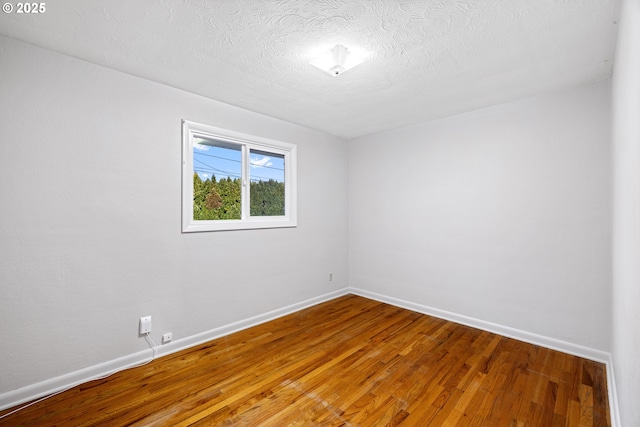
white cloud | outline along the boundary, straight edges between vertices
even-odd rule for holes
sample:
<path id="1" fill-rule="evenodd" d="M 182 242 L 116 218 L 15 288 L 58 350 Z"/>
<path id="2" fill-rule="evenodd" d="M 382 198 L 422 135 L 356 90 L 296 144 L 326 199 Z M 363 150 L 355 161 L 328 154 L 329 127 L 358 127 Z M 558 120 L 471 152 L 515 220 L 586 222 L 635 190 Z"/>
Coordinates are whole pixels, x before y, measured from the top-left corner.
<path id="1" fill-rule="evenodd" d="M 271 158 L 267 156 L 265 156 L 261 158 L 256 157 L 252 157 L 250 163 L 252 167 L 257 167 L 255 168 L 264 167 L 269 167 L 273 165 L 272 161 L 271 163 Z"/>
<path id="2" fill-rule="evenodd" d="M 204 139 L 202 139 L 196 138 L 194 142 L 193 147 L 194 148 L 197 150 L 204 151 L 209 151 L 209 150 L 211 147 L 212 146 L 201 144 L 200 141 L 204 141 Z"/>

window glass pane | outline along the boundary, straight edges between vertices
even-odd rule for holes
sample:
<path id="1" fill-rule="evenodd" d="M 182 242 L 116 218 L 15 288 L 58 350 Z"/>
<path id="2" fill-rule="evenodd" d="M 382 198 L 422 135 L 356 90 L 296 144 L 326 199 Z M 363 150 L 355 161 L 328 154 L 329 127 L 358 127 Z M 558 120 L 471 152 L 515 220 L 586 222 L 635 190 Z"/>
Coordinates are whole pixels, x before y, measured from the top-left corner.
<path id="1" fill-rule="evenodd" d="M 284 155 L 251 149 L 250 152 L 250 216 L 285 216 L 285 178 L 284 163 L 285 159 Z"/>
<path id="2" fill-rule="evenodd" d="M 292 227 L 297 227 L 296 190 L 296 168 L 297 148 L 295 144 L 255 136 L 183 120 L 182 127 L 182 232 L 197 232 Z"/>
<path id="3" fill-rule="evenodd" d="M 241 220 L 241 179 L 242 175 L 241 146 L 214 140 L 195 137 L 193 147 L 193 196 L 193 220 Z"/>

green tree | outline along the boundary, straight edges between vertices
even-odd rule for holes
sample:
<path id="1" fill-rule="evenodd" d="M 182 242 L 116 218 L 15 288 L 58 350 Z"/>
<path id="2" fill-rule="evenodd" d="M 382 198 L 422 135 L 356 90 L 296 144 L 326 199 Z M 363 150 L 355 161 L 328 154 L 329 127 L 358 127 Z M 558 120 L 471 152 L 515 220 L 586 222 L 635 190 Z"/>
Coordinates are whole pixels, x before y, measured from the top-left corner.
<path id="1" fill-rule="evenodd" d="M 253 216 L 283 216 L 285 213 L 285 184 L 274 180 L 264 181 L 251 182 L 250 189 L 250 214 Z"/>
<path id="2" fill-rule="evenodd" d="M 224 178 L 217 182 L 215 176 L 210 179 L 202 180 L 195 172 L 193 181 L 194 187 L 193 214 L 194 220 L 210 220 L 241 219 L 241 188 L 239 179 Z"/>
<path id="3" fill-rule="evenodd" d="M 229 177 L 216 180 L 215 176 L 210 179 L 202 180 L 198 174 L 194 172 L 193 183 L 194 187 L 193 206 L 193 220 L 228 220 L 241 218 L 241 179 L 233 179 Z M 251 182 L 250 187 L 250 216 L 283 216 L 285 212 L 285 184 L 274 180 Z"/>

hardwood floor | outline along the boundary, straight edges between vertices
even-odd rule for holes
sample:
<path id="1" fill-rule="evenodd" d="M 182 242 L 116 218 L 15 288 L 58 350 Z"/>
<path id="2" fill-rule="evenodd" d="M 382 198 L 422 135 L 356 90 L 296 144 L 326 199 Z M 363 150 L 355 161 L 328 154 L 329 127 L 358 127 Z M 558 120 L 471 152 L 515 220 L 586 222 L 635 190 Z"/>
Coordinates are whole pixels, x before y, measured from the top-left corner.
<path id="1" fill-rule="evenodd" d="M 79 386 L 0 420 L 0 426 L 203 426 L 218 425 L 241 426 L 481 426 L 495 427 L 550 426 L 610 426 L 605 367 L 598 363 L 352 295 L 348 295 L 247 330 L 157 360 L 147 365 Z"/>

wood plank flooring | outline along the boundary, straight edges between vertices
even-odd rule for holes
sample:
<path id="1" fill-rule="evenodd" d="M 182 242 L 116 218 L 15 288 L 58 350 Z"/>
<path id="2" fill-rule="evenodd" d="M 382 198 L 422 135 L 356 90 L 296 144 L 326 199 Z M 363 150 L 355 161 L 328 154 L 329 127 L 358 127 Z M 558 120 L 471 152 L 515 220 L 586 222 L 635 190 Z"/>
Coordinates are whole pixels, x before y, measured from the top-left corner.
<path id="1" fill-rule="evenodd" d="M 157 360 L 147 365 L 79 386 L 0 420 L 0 426 L 341 426 L 487 426 L 491 427 L 556 426 L 610 426 L 605 370 L 602 364 L 352 295 L 348 295 L 264 324 Z"/>

